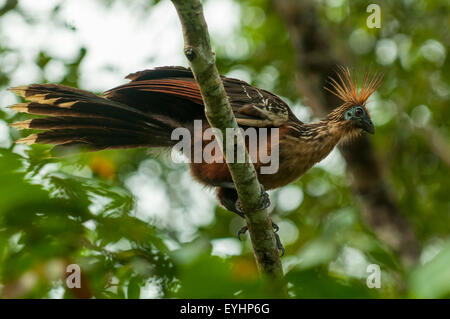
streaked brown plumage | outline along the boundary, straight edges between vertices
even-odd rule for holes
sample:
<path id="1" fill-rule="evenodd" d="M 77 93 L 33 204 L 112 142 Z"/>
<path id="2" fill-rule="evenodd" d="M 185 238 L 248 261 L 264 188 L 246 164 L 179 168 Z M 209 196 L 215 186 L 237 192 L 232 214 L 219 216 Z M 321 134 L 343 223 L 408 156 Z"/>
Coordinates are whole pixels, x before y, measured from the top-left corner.
<path id="1" fill-rule="evenodd" d="M 54 144 L 58 147 L 85 146 L 93 150 L 138 147 L 172 147 L 177 141 L 170 140 L 172 129 L 183 127 L 193 131 L 193 120 L 203 120 L 203 129 L 208 127 L 204 112 L 201 94 L 190 70 L 182 67 L 163 67 L 131 74 L 127 78 L 132 81 L 108 91 L 101 97 L 85 91 L 59 85 L 37 84 L 10 89 L 30 102 L 13 105 L 12 110 L 47 116 L 11 124 L 19 129 L 28 128 L 44 131 L 16 141 L 20 143 Z M 269 92 L 254 87 L 243 81 L 223 77 L 223 82 L 231 105 L 240 127 L 275 127 L 279 128 L 279 170 L 273 174 L 258 174 L 259 180 L 266 190 L 283 186 L 294 181 L 327 155 L 340 142 L 356 137 L 364 130 L 373 133 L 373 127 L 365 105 L 368 98 L 381 84 L 382 75 L 366 73 L 359 94 L 356 81 L 347 68 L 341 68 L 338 76 L 339 82 L 331 78 L 332 89 L 327 89 L 345 102 L 324 119 L 309 125 L 298 120 L 284 101 Z M 206 185 L 216 187 L 220 201 L 226 208 L 239 213 L 235 206 L 237 197 L 228 168 L 225 163 L 202 163 L 190 163 L 192 175 L 200 182 Z M 262 164 L 256 161 L 257 172 Z"/>

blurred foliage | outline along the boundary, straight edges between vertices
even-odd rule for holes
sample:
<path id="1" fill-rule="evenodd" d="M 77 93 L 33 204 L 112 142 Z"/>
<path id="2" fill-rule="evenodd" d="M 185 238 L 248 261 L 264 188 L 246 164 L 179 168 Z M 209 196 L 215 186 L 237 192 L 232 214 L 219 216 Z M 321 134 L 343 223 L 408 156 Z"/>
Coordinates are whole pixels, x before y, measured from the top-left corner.
<path id="1" fill-rule="evenodd" d="M 234 236 L 242 221 L 218 206 L 212 212 L 191 203 L 206 202 L 210 193 L 185 182 L 186 167 L 168 162 L 164 152 L 150 152 L 144 149 L 100 152 L 52 158 L 48 146 L 23 147 L 11 144 L 20 135 L 11 128 L 0 152 L 0 297 L 63 298 L 133 298 L 158 297 L 194 298 L 245 298 L 280 297 L 266 282 L 258 277 L 249 240 L 238 242 Z M 450 95 L 449 37 L 448 32 L 450 6 L 447 1 L 379 1 L 382 11 L 382 29 L 368 29 L 366 25 L 368 1 L 317 1 L 321 22 L 331 35 L 333 49 L 352 67 L 359 68 L 371 65 L 386 70 L 385 82 L 372 103 L 371 112 L 377 128 L 373 141 L 388 177 L 387 181 L 423 245 L 422 257 L 412 269 L 404 269 L 396 255 L 360 221 L 360 208 L 354 201 L 345 172 L 345 165 L 338 153 L 329 164 L 316 166 L 296 183 L 272 193 L 273 219 L 281 226 L 280 235 L 287 251 L 283 261 L 290 296 L 298 298 L 450 298 L 450 266 L 449 233 L 450 217 L 448 153 L 449 133 L 447 108 Z M 311 120 L 311 114 L 295 86 L 294 51 L 283 23 L 268 0 L 234 1 L 240 12 L 240 24 L 227 41 L 212 38 L 219 70 L 224 74 L 243 78 L 260 87 L 270 90 L 286 99 L 303 121 Z M 19 62 L 25 53 L 7 46 L 2 39 L 7 34 L 0 32 L 0 126 L 24 118 L 5 109 L 12 95 L 4 91 L 21 65 L 11 65 L 11 53 Z M 51 61 L 64 64 L 64 74 L 59 83 L 80 87 L 80 68 L 89 50 L 80 46 L 77 56 L 71 62 L 52 56 L 43 47 L 34 58 L 37 79 L 48 83 L 44 70 Z M 136 188 L 130 187 L 132 178 L 142 178 L 165 196 L 165 201 L 155 203 L 165 216 L 144 216 L 137 200 Z M 65 286 L 66 266 L 74 263 L 81 265 L 83 289 L 70 289 Z M 10 14 L 21 15 L 31 26 L 38 22 L 21 9 L 20 2 L 7 0 L 0 9 L 0 19 Z M 381 288 L 369 289 L 366 284 L 368 264 L 381 266 Z M 64 28 L 76 33 L 69 21 L 62 21 L 59 12 L 65 1 L 57 1 L 49 16 Z M 161 1 L 137 1 L 128 9 L 138 12 L 151 9 Z M 218 240 L 225 242 L 227 247 L 238 247 L 237 252 L 221 254 L 216 252 Z M 98 0 L 110 11 L 116 0 Z"/>

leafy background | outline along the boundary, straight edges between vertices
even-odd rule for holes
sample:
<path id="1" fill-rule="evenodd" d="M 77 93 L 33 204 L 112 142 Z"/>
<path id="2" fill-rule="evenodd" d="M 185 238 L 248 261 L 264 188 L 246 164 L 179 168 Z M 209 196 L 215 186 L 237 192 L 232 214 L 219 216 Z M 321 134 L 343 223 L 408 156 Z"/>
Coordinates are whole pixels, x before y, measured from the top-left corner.
<path id="1" fill-rule="evenodd" d="M 0 295 L 4 298 L 167 298 L 236 298 L 281 297 L 280 293 L 258 276 L 249 240 L 239 242 L 234 235 L 243 222 L 217 205 L 213 192 L 192 182 L 185 165 L 171 163 L 167 151 L 139 149 L 52 157 L 48 146 L 26 147 L 12 143 L 22 134 L 6 125 L 28 117 L 10 111 L 5 107 L 20 101 L 6 87 L 34 82 L 54 82 L 100 92 L 123 82 L 122 77 L 131 72 L 160 65 L 186 64 L 183 58 L 181 31 L 170 1 L 121 1 L 115 0 L 77 1 L 77 7 L 67 1 L 2 0 L 0 5 Z M 291 298 L 448 298 L 450 294 L 450 239 L 449 167 L 450 163 L 448 102 L 450 96 L 449 33 L 450 6 L 447 1 L 378 1 L 382 11 L 382 29 L 368 29 L 366 25 L 368 1 L 328 0 L 316 2 L 321 23 L 332 31 L 332 49 L 348 53 L 349 67 L 378 66 L 386 71 L 385 83 L 376 95 L 370 109 L 377 131 L 372 140 L 386 176 L 386 182 L 421 244 L 421 255 L 414 264 L 405 266 L 395 252 L 377 237 L 361 220 L 361 208 L 352 193 L 343 157 L 336 150 L 297 182 L 271 193 L 273 219 L 280 227 L 280 235 L 287 251 L 282 259 Z M 303 121 L 315 120 L 312 113 L 294 84 L 294 49 L 282 19 L 268 0 L 205 0 L 205 9 L 220 72 L 233 77 L 238 77 L 282 96 Z M 82 289 L 68 289 L 65 283 L 66 265 L 79 264 L 82 270 Z M 369 264 L 378 264 L 382 272 L 381 288 L 368 288 L 366 282 Z M 102 21 L 116 23 L 115 30 L 107 30 Z M 83 30 L 93 32 L 89 38 L 79 37 Z"/>

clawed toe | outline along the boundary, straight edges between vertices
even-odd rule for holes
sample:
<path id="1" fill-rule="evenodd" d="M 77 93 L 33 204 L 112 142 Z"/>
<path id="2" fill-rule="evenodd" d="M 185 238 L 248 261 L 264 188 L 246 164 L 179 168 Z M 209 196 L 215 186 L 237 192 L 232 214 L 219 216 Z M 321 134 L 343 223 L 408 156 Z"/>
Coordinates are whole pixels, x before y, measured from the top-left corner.
<path id="1" fill-rule="evenodd" d="M 262 204 L 260 208 L 260 210 L 263 210 L 269 207 L 271 204 L 269 195 L 265 190 L 264 186 L 261 183 L 261 192 Z"/>
<path id="2" fill-rule="evenodd" d="M 234 212 L 238 214 L 240 217 L 245 218 L 244 215 L 240 201 L 240 199 L 238 198 L 235 203 L 235 207 Z"/>
<path id="3" fill-rule="evenodd" d="M 279 230 L 279 226 L 272 221 L 272 227 L 275 233 L 277 233 Z"/>
<path id="4" fill-rule="evenodd" d="M 272 221 L 271 222 L 275 237 L 277 249 L 281 252 L 281 256 L 285 255 L 285 250 L 281 242 L 280 236 L 276 233 L 279 231 L 279 226 Z M 265 190 L 263 185 L 261 183 L 261 194 L 262 204 L 259 210 L 263 210 L 269 207 L 271 203 L 270 201 L 269 194 Z M 239 198 L 238 197 L 234 204 L 228 205 L 226 207 L 243 218 L 245 217 L 244 212 L 243 212 Z M 243 226 L 237 233 L 237 237 L 241 242 L 242 240 L 241 236 L 245 234 L 248 230 L 248 226 Z"/>
<path id="5" fill-rule="evenodd" d="M 281 253 L 280 252 L 280 256 L 284 256 L 285 252 L 284 246 L 283 246 L 279 236 L 275 231 L 274 233 L 276 241 L 276 245 L 278 249 Z"/>
<path id="6" fill-rule="evenodd" d="M 283 246 L 280 238 L 278 234 L 277 233 L 279 230 L 279 226 L 272 221 L 272 227 L 274 232 L 276 243 L 277 249 L 281 252 L 280 255 L 280 256 L 284 256 L 285 252 L 284 246 Z M 237 233 L 237 237 L 241 242 L 242 240 L 241 235 L 245 234 L 248 230 L 248 228 L 247 226 L 243 226 Z"/>
<path id="7" fill-rule="evenodd" d="M 259 210 L 263 210 L 267 208 L 271 205 L 269 194 L 265 191 L 263 186 L 261 184 L 261 206 L 257 209 Z M 236 201 L 234 206 L 235 206 L 233 211 L 238 214 L 242 217 L 244 216 L 244 214 L 240 201 L 239 197 Z"/>
<path id="8" fill-rule="evenodd" d="M 241 237 L 241 235 L 245 234 L 247 232 L 248 228 L 247 226 L 243 226 L 237 233 L 237 236 L 240 241 L 242 240 Z"/>
<path id="9" fill-rule="evenodd" d="M 282 257 L 285 253 L 285 250 L 283 246 L 280 238 L 278 234 L 277 233 L 279 230 L 279 226 L 272 221 L 272 226 L 274 233 L 276 241 L 276 245 L 278 249 L 281 253 L 280 257 L 281 255 Z"/>

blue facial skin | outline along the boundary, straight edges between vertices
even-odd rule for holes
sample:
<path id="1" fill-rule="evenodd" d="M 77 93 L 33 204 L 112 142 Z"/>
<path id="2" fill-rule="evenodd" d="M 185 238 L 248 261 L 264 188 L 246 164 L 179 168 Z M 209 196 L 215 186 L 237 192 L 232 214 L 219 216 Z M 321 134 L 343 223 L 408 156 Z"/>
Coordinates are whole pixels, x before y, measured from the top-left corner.
<path id="1" fill-rule="evenodd" d="M 372 122 L 364 108 L 358 105 L 353 107 L 346 111 L 345 115 L 344 116 L 345 119 L 354 122 L 355 126 L 362 129 L 367 132 L 371 134 L 374 134 L 374 126 Z"/>

